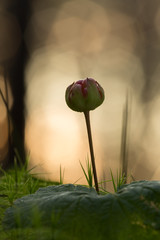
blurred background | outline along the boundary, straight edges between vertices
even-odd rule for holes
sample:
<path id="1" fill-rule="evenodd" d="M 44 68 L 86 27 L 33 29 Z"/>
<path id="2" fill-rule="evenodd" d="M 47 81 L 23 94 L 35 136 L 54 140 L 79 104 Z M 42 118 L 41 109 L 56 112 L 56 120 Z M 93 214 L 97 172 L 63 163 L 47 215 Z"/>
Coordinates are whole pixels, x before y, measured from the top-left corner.
<path id="1" fill-rule="evenodd" d="M 128 177 L 132 175 L 135 180 L 160 180 L 160 150 L 159 146 L 160 134 L 160 52 L 160 0 L 134 0 L 98 0 L 50 0 L 18 1 L 1 0 L 0 7 L 0 129 L 0 161 L 3 166 L 10 165 L 13 161 L 16 148 L 23 161 L 26 153 L 30 155 L 29 167 L 40 177 L 50 180 L 59 181 L 60 175 L 60 166 L 64 173 L 64 183 L 86 183 L 79 161 L 84 165 L 89 154 L 86 129 L 83 114 L 71 111 L 66 105 L 64 97 L 67 86 L 75 81 L 89 77 L 96 79 L 101 84 L 105 91 L 105 102 L 97 109 L 91 112 L 91 116 L 96 163 L 98 170 L 99 181 L 110 179 L 110 168 L 114 174 L 122 167 L 122 156 L 126 158 L 128 169 Z M 124 109 L 128 92 L 128 121 L 125 122 Z M 124 129 L 128 130 L 125 137 L 127 150 L 123 149 Z"/>

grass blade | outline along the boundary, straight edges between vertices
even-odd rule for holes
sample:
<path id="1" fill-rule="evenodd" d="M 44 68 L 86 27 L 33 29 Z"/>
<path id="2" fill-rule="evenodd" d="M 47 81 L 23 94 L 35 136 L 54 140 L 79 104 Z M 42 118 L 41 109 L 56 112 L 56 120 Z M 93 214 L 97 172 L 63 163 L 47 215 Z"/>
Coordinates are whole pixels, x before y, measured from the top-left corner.
<path id="1" fill-rule="evenodd" d="M 86 179 L 89 185 L 89 179 L 83 166 L 81 162 L 79 161 L 84 174 Z"/>
<path id="2" fill-rule="evenodd" d="M 128 149 L 129 129 L 129 117 L 131 109 L 131 105 L 129 100 L 128 91 L 126 95 L 126 100 L 125 105 L 123 110 L 122 123 L 122 127 L 121 144 L 121 148 L 120 159 L 120 163 L 122 171 L 122 175 L 124 175 L 125 179 L 127 179 L 128 161 Z"/>
<path id="3" fill-rule="evenodd" d="M 115 192 L 117 192 L 117 188 L 115 182 L 112 171 L 110 168 L 111 179 L 112 177 L 112 182 L 114 189 Z"/>

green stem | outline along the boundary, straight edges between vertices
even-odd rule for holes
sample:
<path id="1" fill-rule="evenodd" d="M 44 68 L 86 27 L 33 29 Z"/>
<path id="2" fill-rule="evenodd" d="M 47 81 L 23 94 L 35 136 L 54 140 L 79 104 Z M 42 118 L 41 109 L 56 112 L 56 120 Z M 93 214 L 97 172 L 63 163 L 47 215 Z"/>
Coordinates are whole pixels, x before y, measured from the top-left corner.
<path id="1" fill-rule="evenodd" d="M 92 165 L 94 180 L 97 193 L 99 194 L 99 191 L 98 182 L 96 169 L 95 160 L 93 147 L 92 136 L 91 130 L 90 119 L 89 111 L 88 111 L 84 112 L 84 114 L 86 123 L 88 136 L 90 151 Z"/>

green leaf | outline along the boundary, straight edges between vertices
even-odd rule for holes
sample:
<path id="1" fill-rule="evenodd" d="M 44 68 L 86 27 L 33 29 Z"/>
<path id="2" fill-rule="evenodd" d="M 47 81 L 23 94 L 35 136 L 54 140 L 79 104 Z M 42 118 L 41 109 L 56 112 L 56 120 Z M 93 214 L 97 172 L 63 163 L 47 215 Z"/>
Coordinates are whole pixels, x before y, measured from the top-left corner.
<path id="1" fill-rule="evenodd" d="M 122 240 L 135 240 L 139 239 L 144 240 L 160 240 L 160 181 L 141 181 L 139 182 L 134 182 L 130 184 L 122 186 L 119 191 L 115 194 L 98 195 L 94 189 L 81 186 L 77 186 L 70 184 L 55 186 L 50 186 L 45 188 L 41 188 L 34 194 L 28 195 L 16 200 L 13 206 L 7 209 L 5 215 L 3 222 L 4 228 L 6 231 L 17 228 L 24 230 L 27 228 L 38 229 L 41 231 L 46 228 L 52 231 L 51 238 L 45 233 L 47 237 L 43 234 L 43 239 L 66 240 Z"/>

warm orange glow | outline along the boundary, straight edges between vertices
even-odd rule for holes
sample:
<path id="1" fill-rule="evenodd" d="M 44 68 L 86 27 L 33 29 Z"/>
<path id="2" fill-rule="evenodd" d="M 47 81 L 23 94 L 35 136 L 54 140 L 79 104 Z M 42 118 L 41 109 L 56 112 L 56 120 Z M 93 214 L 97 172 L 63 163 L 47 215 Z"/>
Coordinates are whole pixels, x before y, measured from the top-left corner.
<path id="1" fill-rule="evenodd" d="M 75 81 L 89 77 L 95 78 L 104 88 L 106 95 L 106 99 L 103 105 L 91 113 L 93 134 L 99 179 L 104 179 L 103 173 L 106 172 L 105 179 L 110 179 L 110 167 L 115 174 L 119 166 L 120 149 L 122 121 L 122 112 L 127 90 L 131 93 L 132 99 L 132 104 L 130 120 L 130 131 L 129 172 L 136 178 L 141 179 L 151 177 L 156 167 L 159 163 L 158 156 L 159 158 L 158 138 L 160 137 L 159 126 L 159 116 L 156 109 L 159 109 L 159 102 L 158 98 L 148 103 L 142 102 L 142 95 L 146 80 L 142 55 L 145 50 L 138 52 L 139 46 L 143 42 L 145 37 L 144 33 L 140 31 L 138 20 L 127 12 L 115 8 L 106 1 L 106 9 L 103 5 L 103 1 L 95 2 L 86 0 L 84 1 L 66 1 L 55 9 L 54 5 L 44 8 L 41 0 L 40 4 L 33 1 L 32 5 L 34 12 L 30 19 L 25 35 L 27 45 L 31 55 L 26 71 L 26 146 L 31 155 L 30 167 L 37 166 L 34 170 L 49 179 L 58 181 L 60 165 L 65 169 L 65 182 L 75 182 L 78 178 L 83 177 L 78 183 L 84 182 L 84 176 L 80 167 L 79 160 L 84 164 L 86 156 L 89 152 L 85 125 L 83 115 L 79 113 L 73 112 L 67 107 L 64 99 L 64 95 L 66 87 Z M 159 67 L 154 70 L 152 78 L 156 89 L 160 73 Z M 157 24 L 159 17 L 158 12 L 155 21 L 157 32 L 159 32 Z M 150 122 L 148 123 L 148 117 L 144 114 L 150 111 Z M 146 159 L 144 172 L 144 159 Z"/>
<path id="2" fill-rule="evenodd" d="M 73 181 L 77 181 L 76 165 L 75 163 L 78 161 L 78 157 L 80 154 L 81 146 L 78 146 L 78 141 L 79 137 L 78 126 L 73 122 L 76 122 L 75 116 L 68 118 L 66 111 L 55 111 L 51 108 L 45 109 L 37 109 L 27 121 L 26 132 L 26 140 L 28 149 L 31 149 L 30 156 L 32 161 L 30 161 L 30 165 L 36 167 L 34 172 L 38 172 L 39 173 L 43 172 L 42 177 L 49 179 L 54 179 L 55 181 L 59 181 L 60 175 L 60 164 L 63 170 L 65 168 L 65 181 L 70 181 L 70 175 Z M 72 168 L 76 169 L 71 175 L 70 169 L 74 169 Z M 40 170 L 38 169 L 40 164 Z"/>

